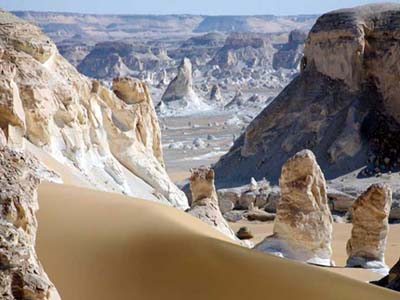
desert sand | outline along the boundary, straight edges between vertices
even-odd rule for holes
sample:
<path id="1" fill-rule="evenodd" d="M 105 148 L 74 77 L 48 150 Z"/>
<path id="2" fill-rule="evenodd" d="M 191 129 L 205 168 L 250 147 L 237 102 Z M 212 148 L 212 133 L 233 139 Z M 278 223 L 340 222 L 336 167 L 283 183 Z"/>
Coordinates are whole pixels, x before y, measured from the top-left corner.
<path id="1" fill-rule="evenodd" d="M 325 268 L 316 267 L 287 260 L 244 248 L 234 244 L 217 231 L 185 213 L 164 205 L 123 196 L 118 194 L 96 191 L 78 187 L 43 182 L 39 190 L 40 209 L 38 214 L 39 228 L 37 243 L 38 255 L 46 271 L 64 300 L 79 299 L 115 299 L 253 299 L 257 298 L 280 299 L 354 299 L 373 300 L 398 299 L 398 293 L 330 272 Z M 349 225 L 339 225 L 344 230 L 350 230 Z M 338 234 L 340 241 L 346 237 Z M 389 237 L 389 246 L 393 243 Z"/>

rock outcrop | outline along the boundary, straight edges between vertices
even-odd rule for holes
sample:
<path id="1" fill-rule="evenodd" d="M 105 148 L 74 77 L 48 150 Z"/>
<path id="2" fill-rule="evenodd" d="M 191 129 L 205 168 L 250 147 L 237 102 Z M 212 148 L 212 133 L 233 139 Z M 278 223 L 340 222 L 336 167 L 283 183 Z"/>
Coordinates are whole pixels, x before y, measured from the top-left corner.
<path id="1" fill-rule="evenodd" d="M 212 86 L 210 93 L 210 102 L 218 104 L 222 103 L 224 100 L 222 95 L 221 92 L 220 88 L 218 84 L 216 84 Z"/>
<path id="2" fill-rule="evenodd" d="M 0 145 L 0 196 L 1 200 L 0 207 L 0 291 L 1 299 L 8 300 L 30 299 L 51 300 L 56 300 L 60 299 L 55 287 L 48 277 L 39 261 L 35 250 L 36 234 L 38 225 L 35 214 L 38 209 L 37 190 L 44 167 L 34 158 Z"/>
<path id="3" fill-rule="evenodd" d="M 162 97 L 161 102 L 156 109 L 162 114 L 172 114 L 176 113 L 180 111 L 185 111 L 189 113 L 194 112 L 200 110 L 206 110 L 210 107 L 201 99 L 197 95 L 193 89 L 192 68 L 191 62 L 188 58 L 184 58 L 179 66 L 177 75 L 170 83 L 164 93 Z"/>
<path id="4" fill-rule="evenodd" d="M 170 180 L 163 165 L 160 137 L 160 131 L 150 96 L 146 86 L 142 83 L 129 78 L 115 80 L 114 87 L 116 94 L 96 81 L 92 81 L 82 75 L 59 54 L 55 45 L 35 26 L 17 19 L 11 22 L 4 12 L 0 19 L 0 91 L 0 127 L 4 132 L 9 146 L 15 148 L 24 148 L 24 144 L 33 144 L 35 148 L 53 157 L 68 169 L 80 174 L 81 180 L 86 182 L 92 187 L 112 191 L 116 191 L 143 198 L 158 201 L 184 209 L 188 206 L 186 197 Z"/>
<path id="5" fill-rule="evenodd" d="M 278 204 L 276 216 L 273 231 L 273 235 L 269 236 L 255 247 L 256 249 L 292 259 L 313 264 L 324 265 L 330 266 L 334 264 L 331 258 L 332 253 L 331 244 L 333 220 L 329 209 L 327 197 L 325 178 L 312 152 L 308 150 L 304 150 L 299 152 L 285 163 L 282 168 L 282 173 L 280 178 L 281 198 Z"/>
<path id="6" fill-rule="evenodd" d="M 218 205 L 218 199 L 214 184 L 214 171 L 209 168 L 204 167 L 192 170 L 190 180 L 190 188 L 192 195 L 192 200 L 191 207 L 187 212 L 193 216 L 201 220 L 207 224 L 215 228 L 233 240 L 238 241 L 238 239 L 233 231 L 229 226 L 227 222 L 223 217 Z"/>
<path id="7" fill-rule="evenodd" d="M 386 245 L 386 241 L 389 228 L 389 215 L 392 202 L 392 193 L 389 187 L 384 184 L 374 184 L 357 199 L 353 204 L 351 212 L 353 227 L 351 237 L 347 243 L 347 253 L 349 257 L 347 261 L 347 266 L 352 267 L 359 267 L 372 269 L 387 274 L 388 268 L 385 263 L 384 254 Z"/>
<path id="8" fill-rule="evenodd" d="M 400 18 L 400 4 L 377 4 L 330 12 L 320 17 L 310 32 L 305 44 L 305 55 L 302 61 L 302 71 L 251 123 L 229 151 L 215 166 L 217 187 L 245 184 L 253 176 L 258 180 L 265 177 L 273 183 L 277 183 L 280 168 L 286 160 L 301 149 L 308 148 L 314 152 L 327 178 L 332 179 L 355 171 L 358 177 L 366 177 L 385 172 L 395 172 L 399 170 L 399 162 L 400 144 L 398 138 L 400 130 L 400 122 L 399 87 L 397 78 L 400 74 L 400 69 L 397 63 L 400 52 L 397 46 Z"/>
<path id="9" fill-rule="evenodd" d="M 400 259 L 399 259 L 396 264 L 392 267 L 387 275 L 381 279 L 380 280 L 371 282 L 373 284 L 390 289 L 397 291 L 400 291 Z"/>
<path id="10" fill-rule="evenodd" d="M 305 32 L 298 30 L 294 30 L 289 33 L 288 42 L 285 44 L 281 45 L 277 52 L 273 55 L 273 67 L 276 69 L 282 68 L 291 69 L 300 69 L 300 64 L 303 56 L 304 46 L 304 42 L 307 36 Z"/>

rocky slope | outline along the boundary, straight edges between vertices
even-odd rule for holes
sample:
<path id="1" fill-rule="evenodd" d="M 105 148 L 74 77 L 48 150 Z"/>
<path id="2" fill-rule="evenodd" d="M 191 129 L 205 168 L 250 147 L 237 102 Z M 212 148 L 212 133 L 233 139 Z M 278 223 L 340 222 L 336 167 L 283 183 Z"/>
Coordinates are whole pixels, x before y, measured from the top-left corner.
<path id="1" fill-rule="evenodd" d="M 215 165 L 217 185 L 221 186 L 247 183 L 252 176 L 259 180 L 264 176 L 273 182 L 277 181 L 282 164 L 292 155 L 303 148 L 309 148 L 314 152 L 327 178 L 332 179 L 353 172 L 360 180 L 386 172 L 399 172 L 400 152 L 398 134 L 400 127 L 400 111 L 398 86 L 396 78 L 400 75 L 400 70 L 397 63 L 400 53 L 397 46 L 400 20 L 400 4 L 387 4 L 364 6 L 330 12 L 320 17 L 309 34 L 305 46 L 305 55 L 302 61 L 302 72 L 252 122 L 227 154 Z M 357 187 L 356 178 L 352 176 L 349 180 L 351 187 Z"/>
<path id="2" fill-rule="evenodd" d="M 60 55 L 54 43 L 35 26 L 10 16 L 3 11 L 0 16 L 0 58 L 1 62 L 0 85 L 1 94 L 0 103 L 0 126 L 5 133 L 8 145 L 15 148 L 22 148 L 26 145 L 32 145 L 78 174 L 93 187 L 120 192 L 170 204 L 182 208 L 187 208 L 187 200 L 183 193 L 171 182 L 163 166 L 159 128 L 153 105 L 146 85 L 131 78 L 118 79 L 114 81 L 113 92 L 95 81 L 90 80 L 81 74 Z"/>

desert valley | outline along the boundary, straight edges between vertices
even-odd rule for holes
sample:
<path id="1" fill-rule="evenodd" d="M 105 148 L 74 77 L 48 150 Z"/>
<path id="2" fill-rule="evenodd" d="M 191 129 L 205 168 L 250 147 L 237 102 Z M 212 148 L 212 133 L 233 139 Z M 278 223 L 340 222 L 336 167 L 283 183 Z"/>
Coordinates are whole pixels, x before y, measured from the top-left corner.
<path id="1" fill-rule="evenodd" d="M 115 299 L 341 299 L 400 299 L 400 87 L 400 3 L 386 3 L 343 8 L 322 14 L 276 15 L 237 15 L 167 14 L 163 15 L 103 14 L 0 10 L 0 300 Z"/>

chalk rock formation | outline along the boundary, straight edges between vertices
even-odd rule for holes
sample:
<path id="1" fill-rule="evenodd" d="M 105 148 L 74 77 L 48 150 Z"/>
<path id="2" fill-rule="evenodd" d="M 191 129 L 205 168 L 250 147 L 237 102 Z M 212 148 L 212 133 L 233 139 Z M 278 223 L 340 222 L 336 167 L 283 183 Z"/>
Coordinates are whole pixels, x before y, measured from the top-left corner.
<path id="1" fill-rule="evenodd" d="M 218 84 L 216 84 L 212 86 L 210 93 L 210 101 L 218 104 L 224 101 L 223 96 L 222 96 L 220 88 Z"/>
<path id="2" fill-rule="evenodd" d="M 1 13 L 0 18 L 0 127 L 5 133 L 8 145 L 14 148 L 24 148 L 25 137 L 37 149 L 53 157 L 67 168 L 80 175 L 80 181 L 89 186 L 105 190 L 122 192 L 127 194 L 168 204 L 184 209 L 188 206 L 186 196 L 170 180 L 163 165 L 159 126 L 147 88 L 144 84 L 128 78 L 114 80 L 114 89 L 117 95 L 96 81 L 92 81 L 82 75 L 59 54 L 55 45 L 35 26 L 17 19 L 10 21 L 8 13 Z"/>
<path id="3" fill-rule="evenodd" d="M 38 225 L 35 214 L 38 209 L 37 189 L 43 167 L 34 159 L 0 145 L 0 246 L 0 291 L 1 299 L 8 300 L 30 299 L 53 300 L 60 299 L 55 287 L 48 277 L 40 263 L 35 251 L 36 234 Z"/>
<path id="4" fill-rule="evenodd" d="M 400 291 L 400 258 L 395 265 L 390 269 L 389 274 L 384 277 L 378 281 L 374 281 L 370 283 L 390 289 L 397 291 Z"/>
<path id="5" fill-rule="evenodd" d="M 168 110 L 172 113 L 180 111 L 185 111 L 189 113 L 199 110 L 204 110 L 209 109 L 209 106 L 202 101 L 196 94 L 193 89 L 192 70 L 192 64 L 188 58 L 184 58 L 181 63 L 178 69 L 178 73 L 176 77 L 171 81 L 163 95 L 160 103 L 157 108 L 160 113 L 168 114 Z"/>
<path id="6" fill-rule="evenodd" d="M 359 267 L 375 269 L 386 274 L 389 268 L 385 265 L 384 254 L 389 226 L 388 220 L 392 201 L 392 194 L 390 188 L 384 184 L 373 184 L 354 202 L 351 210 L 353 227 L 351 237 L 347 244 L 347 253 L 349 257 L 347 261 L 347 266 L 352 267 Z"/>
<path id="7" fill-rule="evenodd" d="M 329 208 L 327 198 L 325 178 L 312 152 L 308 150 L 304 150 L 299 152 L 285 163 L 282 168 L 282 173 L 280 178 L 281 198 L 278 204 L 276 216 L 274 225 L 273 234 L 256 246 L 256 249 L 292 259 L 309 263 L 329 266 L 334 264 L 331 258 L 332 253 L 331 244 L 333 220 Z"/>
<path id="8" fill-rule="evenodd" d="M 400 75 L 398 42 L 400 17 L 400 4 L 377 4 L 330 12 L 320 17 L 310 32 L 305 44 L 305 55 L 302 61 L 302 72 L 254 119 L 227 154 L 215 165 L 217 187 L 226 186 L 233 183 L 237 185 L 243 184 L 252 176 L 259 180 L 264 176 L 274 183 L 278 180 L 280 168 L 286 160 L 301 149 L 308 148 L 314 152 L 327 178 L 331 179 L 364 168 L 359 176 L 373 176 L 376 172 L 395 171 L 399 170 L 398 160 L 400 152 L 400 144 L 398 140 L 400 129 L 400 87 L 396 78 Z"/>
<path id="9" fill-rule="evenodd" d="M 204 167 L 193 170 L 190 179 L 190 188 L 192 195 L 192 200 L 191 207 L 188 211 L 189 214 L 198 218 L 209 225 L 215 228 L 233 240 L 238 241 L 238 239 L 233 231 L 223 217 L 218 205 L 218 199 L 214 184 L 214 171 L 209 168 Z"/>

